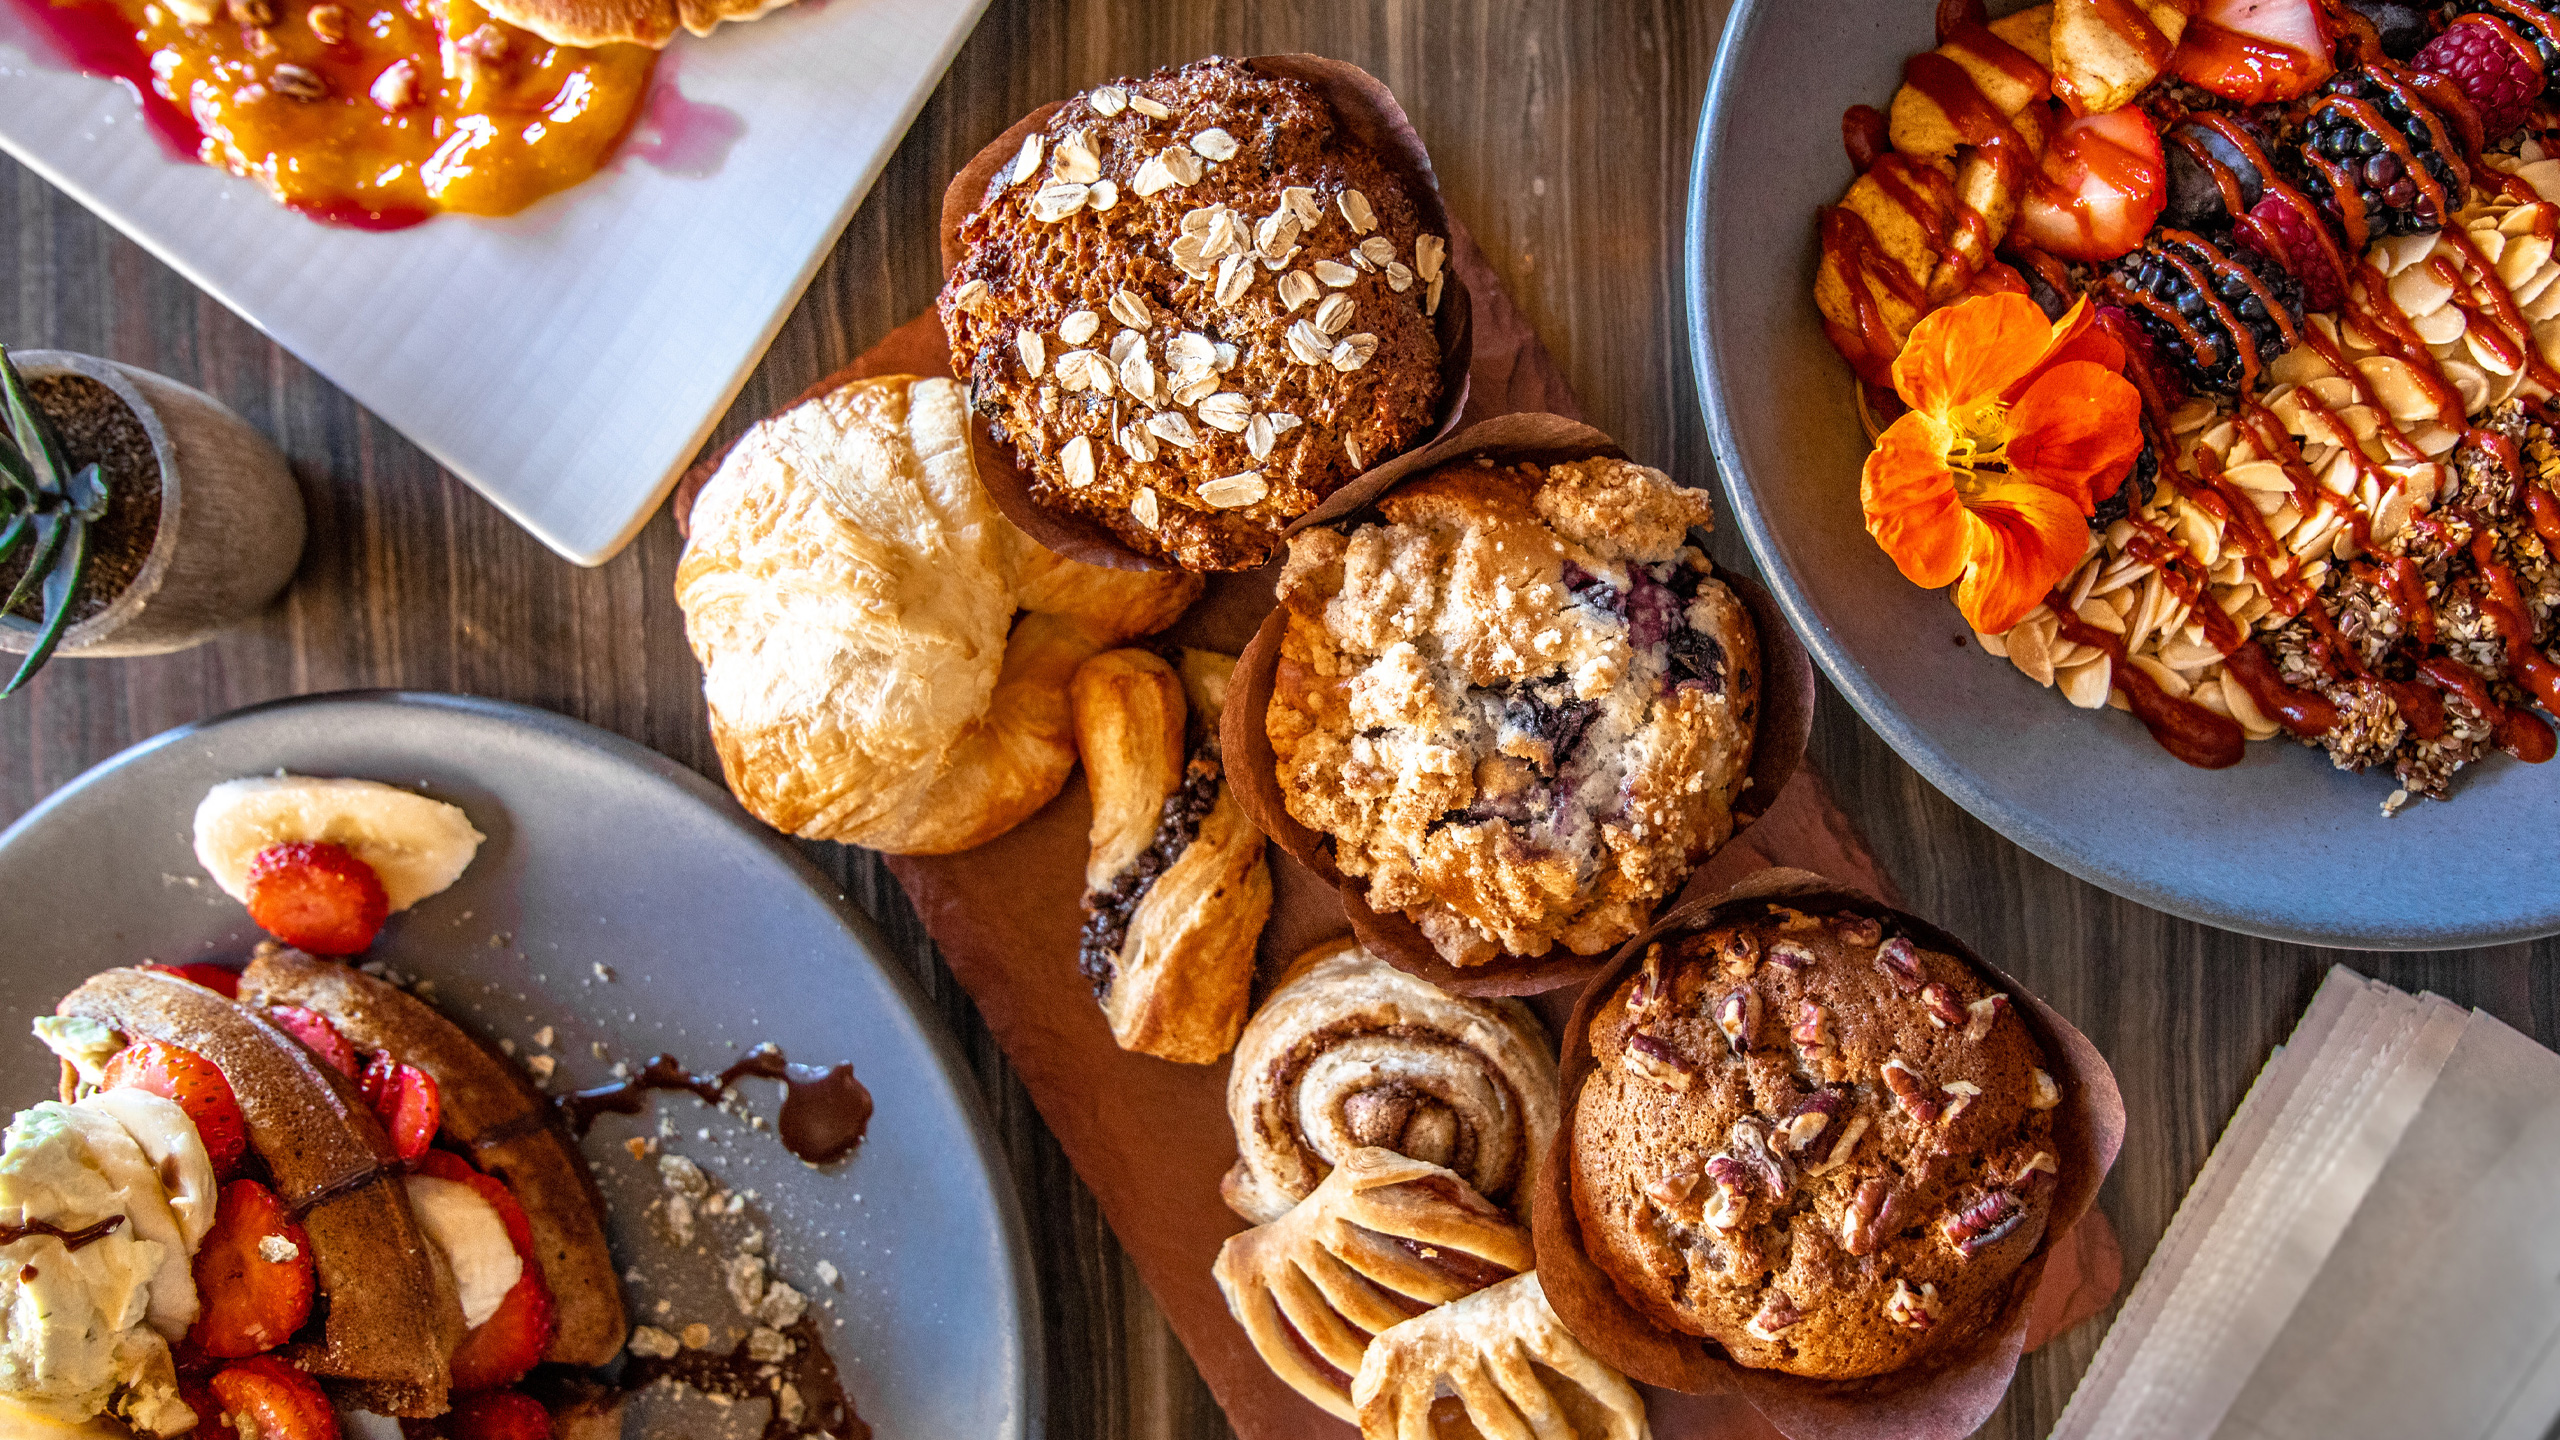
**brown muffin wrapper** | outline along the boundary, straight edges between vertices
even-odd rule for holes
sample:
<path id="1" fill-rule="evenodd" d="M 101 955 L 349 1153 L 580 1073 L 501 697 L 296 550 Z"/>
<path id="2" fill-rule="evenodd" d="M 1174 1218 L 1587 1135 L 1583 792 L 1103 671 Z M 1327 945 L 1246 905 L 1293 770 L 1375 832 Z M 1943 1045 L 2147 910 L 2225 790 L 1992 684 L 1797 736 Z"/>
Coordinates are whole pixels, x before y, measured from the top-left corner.
<path id="1" fill-rule="evenodd" d="M 1343 874 L 1335 864 L 1332 841 L 1291 817 L 1282 798 L 1266 722 L 1288 611 L 1274 607 L 1239 660 L 1220 730 L 1230 784 L 1249 818 L 1279 847 L 1337 888 L 1355 934 L 1373 954 L 1452 993 L 1481 997 L 1530 995 L 1585 979 L 1612 963 L 1607 954 L 1578 955 L 1559 947 L 1542 956 L 1503 955 L 1485 963 L 1457 966 L 1445 960 L 1412 920 L 1399 911 L 1379 912 L 1366 903 L 1367 882 Z M 1716 572 L 1751 614 L 1761 655 L 1758 713 L 1747 784 L 1733 809 L 1737 836 L 1772 805 L 1803 759 L 1816 691 L 1811 662 L 1769 594 L 1748 576 L 1721 569 Z M 1456 461 L 1484 455 L 1502 461 L 1548 463 L 1623 453 L 1607 435 L 1582 422 L 1546 413 L 1514 413 L 1490 419 L 1376 469 L 1295 526 L 1292 535 L 1312 525 L 1345 523 L 1369 509 L 1397 485 Z M 1713 857 L 1702 854 L 1692 874 Z"/>
<path id="2" fill-rule="evenodd" d="M 1456 264 L 1460 246 L 1425 146 L 1390 88 L 1367 71 L 1345 62 L 1308 54 L 1254 56 L 1246 62 L 1262 72 L 1304 81 L 1330 102 L 1352 140 L 1377 151 L 1407 184 L 1424 231 L 1451 240 L 1449 276 L 1433 326 L 1442 351 L 1440 397 L 1419 448 L 1447 437 L 1459 424 L 1468 402 L 1473 316 L 1470 267 Z M 982 418 L 972 420 L 979 442 L 981 478 L 999 509 L 1028 535 L 1055 552 L 1086 563 L 1127 569 L 1172 569 L 1172 562 L 1129 549 L 1108 527 L 1090 517 L 1052 512 L 1032 498 L 1032 474 L 1019 463 L 1013 445 L 994 443 Z M 959 235 L 964 222 L 984 201 L 995 175 L 1014 161 L 1025 138 L 1076 97 L 1040 106 L 994 139 L 955 174 L 945 192 L 940 229 L 941 265 L 946 276 L 966 252 Z M 1363 485 L 1377 466 L 1328 499 Z M 943 364 L 931 373 L 950 374 L 947 344 Z"/>
<path id="3" fill-rule="evenodd" d="M 2079 1224 L 2122 1145 L 2126 1114 L 2112 1071 L 2094 1046 L 2063 1017 L 1945 931 L 1861 892 L 1804 871 L 1771 868 L 1723 892 L 1678 906 L 1623 949 L 1583 992 L 1561 1039 L 1562 1127 L 1537 1179 L 1533 1200 L 1533 1227 L 1542 1284 L 1561 1320 L 1593 1353 L 1647 1384 L 1687 1393 L 1738 1396 L 1792 1440 L 1951 1440 L 1971 1434 L 2000 1403 L 2018 1366 L 2037 1309 L 2068 1307 L 2036 1292 L 2057 1249 L 2077 1268 L 2091 1265 L 2085 1237 L 2104 1226 Z M 1571 1149 L 1579 1090 L 1595 1066 L 1588 1033 L 1593 1016 L 1653 941 L 1667 934 L 1709 928 L 1730 910 L 1768 899 L 1807 909 L 1846 910 L 1891 920 L 1923 946 L 1959 957 L 2004 989 L 2043 1047 L 2065 1094 L 2054 1120 L 2059 1182 L 2039 1245 L 2013 1277 L 2000 1311 L 1973 1337 L 1954 1337 L 1910 1367 L 1859 1381 L 1828 1381 L 1742 1367 L 1711 1341 L 1660 1327 L 1634 1310 L 1584 1248 L 1571 1195 Z"/>

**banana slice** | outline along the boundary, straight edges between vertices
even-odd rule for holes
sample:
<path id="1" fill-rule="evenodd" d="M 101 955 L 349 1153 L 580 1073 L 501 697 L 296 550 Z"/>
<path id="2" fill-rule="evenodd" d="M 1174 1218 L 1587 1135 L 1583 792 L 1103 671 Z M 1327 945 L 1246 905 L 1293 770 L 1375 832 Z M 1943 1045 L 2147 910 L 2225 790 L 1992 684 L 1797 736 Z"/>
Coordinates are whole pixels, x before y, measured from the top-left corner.
<path id="1" fill-rule="evenodd" d="M 442 1253 L 452 1272 L 467 1328 L 477 1328 L 491 1317 L 522 1276 L 522 1264 L 494 1207 L 468 1185 L 431 1176 L 411 1175 L 404 1182 L 411 1208 L 428 1240 Z"/>
<path id="2" fill-rule="evenodd" d="M 372 867 L 382 881 L 391 909 L 398 912 L 449 887 L 469 864 L 483 838 L 461 809 L 379 782 L 280 775 L 228 781 L 212 788 L 200 804 L 194 819 L 195 850 L 200 863 L 229 895 L 246 903 L 248 870 L 256 855 L 273 844 L 322 840 L 342 846 Z"/>

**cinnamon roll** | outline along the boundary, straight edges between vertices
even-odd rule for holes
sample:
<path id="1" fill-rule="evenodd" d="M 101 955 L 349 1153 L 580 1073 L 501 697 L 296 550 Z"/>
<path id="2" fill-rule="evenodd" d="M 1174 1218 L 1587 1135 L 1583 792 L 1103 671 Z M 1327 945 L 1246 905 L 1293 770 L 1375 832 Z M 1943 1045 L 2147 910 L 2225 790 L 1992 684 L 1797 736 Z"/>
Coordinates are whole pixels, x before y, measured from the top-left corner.
<path id="1" fill-rule="evenodd" d="M 1319 947 L 1300 958 L 1244 1032 L 1229 1079 L 1228 1106 L 1241 1154 L 1221 1187 L 1229 1207 L 1258 1224 L 1275 1220 L 1316 1189 L 1330 1169 L 1361 1147 L 1376 1146 L 1452 1170 L 1493 1201 L 1525 1214 L 1528 1183 L 1557 1129 L 1557 1066 L 1545 1031 L 1524 1004 L 1459 998 L 1380 961 L 1347 938 Z"/>
<path id="2" fill-rule="evenodd" d="M 1446 1304 L 1533 1266 L 1530 1232 L 1448 1170 L 1375 1147 L 1351 1151 L 1314 1192 L 1278 1220 L 1228 1238 L 1213 1271 L 1233 1313 L 1274 1373 L 1329 1413 L 1352 1420 L 1351 1383 L 1374 1336 L 1429 1308 Z"/>
<path id="3" fill-rule="evenodd" d="M 1553 1437 L 1557 1440 L 1648 1440 L 1650 1433 L 1642 1398 L 1620 1372 L 1590 1354 L 1551 1309 L 1535 1270 L 1518 1275 L 1378 1332 L 1367 1348 L 1352 1386 L 1353 1403 L 1364 1440 L 1454 1440 L 1457 1436 Z M 1463 1423 L 1435 1403 L 1453 1397 L 1464 1412 Z"/>
<path id="4" fill-rule="evenodd" d="M 1123 649 L 1098 654 L 1079 667 L 1069 688 L 1076 738 L 1092 793 L 1093 817 L 1079 961 L 1122 1048 L 1185 1063 L 1212 1063 L 1233 1046 L 1248 1009 L 1256 945 L 1273 900 L 1262 840 L 1229 791 L 1217 744 L 1218 720 L 1234 658 L 1195 649 L 1179 652 L 1181 670 L 1147 650 Z"/>

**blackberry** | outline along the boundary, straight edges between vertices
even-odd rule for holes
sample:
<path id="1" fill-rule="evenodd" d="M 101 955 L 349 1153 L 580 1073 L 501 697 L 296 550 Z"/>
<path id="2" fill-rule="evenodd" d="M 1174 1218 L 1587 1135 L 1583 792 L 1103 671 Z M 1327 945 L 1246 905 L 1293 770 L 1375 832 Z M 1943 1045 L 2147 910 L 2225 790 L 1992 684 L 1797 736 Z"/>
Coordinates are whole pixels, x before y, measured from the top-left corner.
<path id="1" fill-rule="evenodd" d="M 2347 0 L 2347 8 L 2361 16 L 2374 27 L 2379 44 L 2385 54 L 2396 61 L 2413 57 L 2429 38 L 2430 31 L 2424 7 L 2393 0 Z M 2458 10 L 2496 8 L 2497 0 L 2454 7 Z"/>
<path id="2" fill-rule="evenodd" d="M 2111 264 L 2097 283 L 2104 299 L 2128 309 L 2167 360 L 2196 390 L 2236 396 L 2251 390 L 2261 369 L 2297 343 L 2300 306 L 2297 284 L 2280 267 L 2250 251 L 2224 248 L 2203 236 L 2165 226 L 2155 229 L 2139 249 Z"/>
<path id="3" fill-rule="evenodd" d="M 2252 133 L 2253 146 L 2243 147 L 2215 126 L 2190 120 L 2170 129 L 2163 147 L 2168 169 L 2168 199 L 2162 218 L 2166 223 L 2185 229 L 2201 231 L 2225 228 L 2258 203 L 2264 192 L 2265 179 L 2250 151 L 2263 147 L 2264 141 Z M 2237 212 L 2232 210 L 2221 180 L 2226 174 L 2232 181 L 2240 202 Z"/>
<path id="4" fill-rule="evenodd" d="M 2103 532 L 2117 520 L 2127 518 L 2134 508 L 2149 503 L 2156 490 L 2159 464 L 2156 452 L 2146 435 L 2144 443 L 2124 481 L 2111 493 L 2097 502 L 2091 528 Z"/>
<path id="5" fill-rule="evenodd" d="M 2320 205 L 2351 251 L 2360 251 L 2374 238 L 2437 231 L 2460 202 L 2467 180 L 2442 121 L 2416 95 L 2405 80 L 2383 67 L 2342 70 L 2309 98 L 2296 154 L 2299 188 Z"/>

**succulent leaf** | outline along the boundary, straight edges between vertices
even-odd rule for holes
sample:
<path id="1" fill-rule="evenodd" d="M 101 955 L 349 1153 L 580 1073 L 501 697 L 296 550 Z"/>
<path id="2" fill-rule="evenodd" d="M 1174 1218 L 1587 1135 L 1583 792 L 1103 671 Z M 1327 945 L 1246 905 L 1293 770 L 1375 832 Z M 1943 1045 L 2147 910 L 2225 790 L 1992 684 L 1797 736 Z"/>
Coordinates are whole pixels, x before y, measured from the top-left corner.
<path id="1" fill-rule="evenodd" d="M 36 410 L 25 384 L 4 346 L 0 346 L 0 401 L 4 401 L 7 423 L 17 450 L 29 468 L 35 489 L 58 496 L 64 493 L 62 485 L 70 467 L 49 421 Z"/>
<path id="2" fill-rule="evenodd" d="M 75 513 L 63 519 L 55 530 L 57 537 L 68 531 L 67 563 L 47 569 L 44 591 L 46 620 L 36 642 L 5 686 L 0 686 L 0 700 L 19 691 L 49 659 L 69 626 L 72 600 L 87 573 L 89 554 L 89 521 Z"/>

